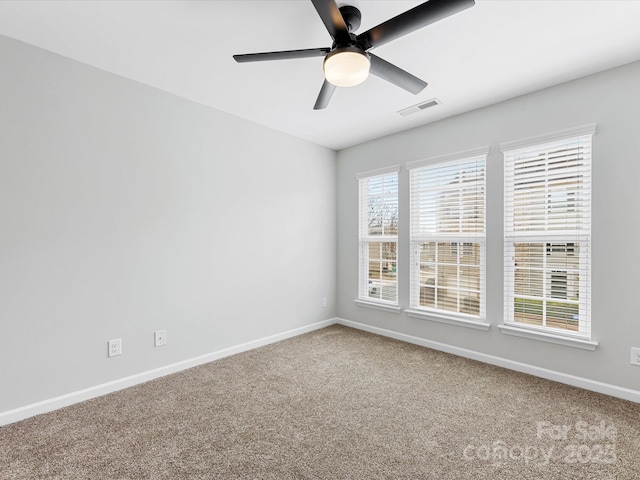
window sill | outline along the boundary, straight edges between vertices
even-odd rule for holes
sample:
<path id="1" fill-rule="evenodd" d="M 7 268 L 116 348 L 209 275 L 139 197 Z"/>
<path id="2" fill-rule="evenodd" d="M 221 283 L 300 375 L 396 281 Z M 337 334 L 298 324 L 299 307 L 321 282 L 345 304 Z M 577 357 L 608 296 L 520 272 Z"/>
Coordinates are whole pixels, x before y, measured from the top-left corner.
<path id="1" fill-rule="evenodd" d="M 400 313 L 401 310 L 399 306 L 378 303 L 367 301 L 357 299 L 353 302 L 362 307 L 370 308 L 389 312 L 394 313 Z"/>
<path id="2" fill-rule="evenodd" d="M 407 316 L 431 321 L 475 329 L 486 331 L 490 330 L 491 324 L 480 320 L 478 321 L 446 316 L 424 311 L 411 309 L 406 309 L 405 312 Z"/>
<path id="3" fill-rule="evenodd" d="M 595 351 L 598 345 L 598 342 L 582 339 L 563 336 L 550 333 L 532 330 L 510 325 L 503 324 L 498 326 L 498 327 L 503 334 L 515 336 L 546 342 L 553 343 L 586 350 Z"/>

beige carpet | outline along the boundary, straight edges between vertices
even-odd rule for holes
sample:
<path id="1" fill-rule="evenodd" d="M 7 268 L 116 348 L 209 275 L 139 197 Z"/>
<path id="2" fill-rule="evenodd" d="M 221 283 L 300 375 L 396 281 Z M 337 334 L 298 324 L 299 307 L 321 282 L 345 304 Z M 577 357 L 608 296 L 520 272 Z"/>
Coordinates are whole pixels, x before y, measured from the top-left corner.
<path id="1" fill-rule="evenodd" d="M 334 326 L 221 360 L 119 392 L 0 428 L 0 479 L 460 479 L 640 479 L 640 405 L 601 395 L 339 326 Z"/>

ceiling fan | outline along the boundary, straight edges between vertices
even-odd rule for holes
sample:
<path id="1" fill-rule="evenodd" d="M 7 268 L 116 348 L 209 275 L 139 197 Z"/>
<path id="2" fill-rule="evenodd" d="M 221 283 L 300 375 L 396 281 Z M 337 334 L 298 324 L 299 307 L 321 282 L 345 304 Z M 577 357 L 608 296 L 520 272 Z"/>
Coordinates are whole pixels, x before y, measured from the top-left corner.
<path id="1" fill-rule="evenodd" d="M 475 0 L 429 0 L 358 35 L 353 32 L 359 28 L 361 21 L 361 13 L 356 7 L 348 5 L 338 6 L 334 0 L 311 0 L 312 3 L 333 40 L 332 47 L 233 55 L 233 59 L 240 63 L 249 62 L 303 58 L 324 56 L 323 66 L 325 79 L 314 107 L 315 111 L 326 108 L 336 88 L 356 85 L 364 81 L 371 73 L 416 95 L 426 87 L 427 83 L 417 77 L 369 52 L 370 49 L 377 47 L 475 5 Z"/>

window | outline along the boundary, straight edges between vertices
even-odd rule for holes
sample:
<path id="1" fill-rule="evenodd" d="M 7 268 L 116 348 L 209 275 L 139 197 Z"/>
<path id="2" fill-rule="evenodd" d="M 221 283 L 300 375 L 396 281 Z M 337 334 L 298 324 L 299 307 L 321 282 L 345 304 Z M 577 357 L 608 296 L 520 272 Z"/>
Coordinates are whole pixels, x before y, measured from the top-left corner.
<path id="1" fill-rule="evenodd" d="M 505 324 L 567 336 L 575 336 L 590 340 L 590 270 L 591 218 L 591 139 L 596 127 L 590 126 L 574 130 L 569 137 L 527 142 L 523 145 L 503 145 L 505 181 Z"/>
<path id="2" fill-rule="evenodd" d="M 385 171 L 359 175 L 359 182 L 359 300 L 390 305 L 398 305 L 397 278 L 398 198 L 398 166 Z"/>
<path id="3" fill-rule="evenodd" d="M 487 149 L 431 160 L 414 162 L 409 165 L 410 174 L 411 286 L 411 308 L 415 311 L 420 311 L 470 320 L 479 320 L 485 318 L 485 166 Z"/>

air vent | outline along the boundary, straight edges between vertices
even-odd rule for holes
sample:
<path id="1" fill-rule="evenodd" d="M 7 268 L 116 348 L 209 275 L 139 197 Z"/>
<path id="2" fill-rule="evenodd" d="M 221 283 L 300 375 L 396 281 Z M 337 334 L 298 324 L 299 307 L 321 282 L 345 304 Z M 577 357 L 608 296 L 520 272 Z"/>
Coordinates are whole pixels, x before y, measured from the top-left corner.
<path id="1" fill-rule="evenodd" d="M 441 104 L 440 100 L 434 98 L 429 100 L 428 100 L 412 106 L 411 106 L 396 112 L 402 116 L 407 116 L 435 106 Z"/>

